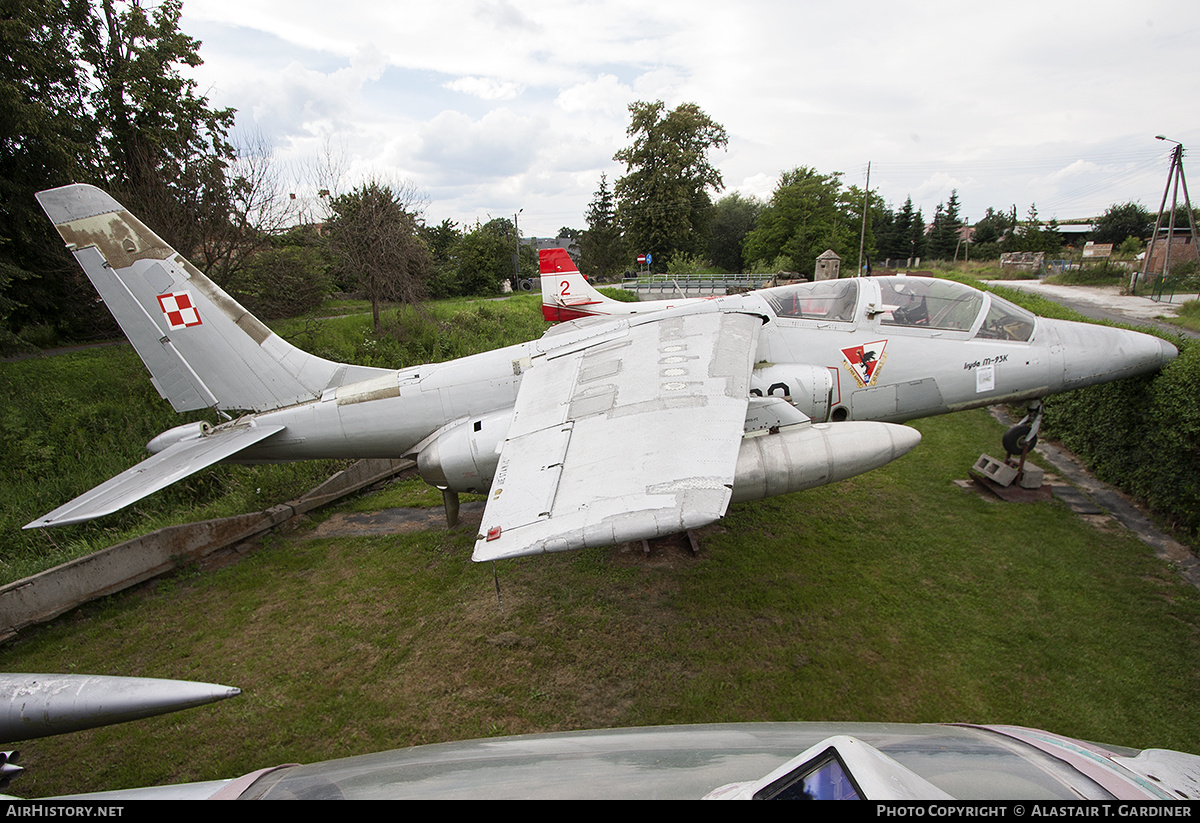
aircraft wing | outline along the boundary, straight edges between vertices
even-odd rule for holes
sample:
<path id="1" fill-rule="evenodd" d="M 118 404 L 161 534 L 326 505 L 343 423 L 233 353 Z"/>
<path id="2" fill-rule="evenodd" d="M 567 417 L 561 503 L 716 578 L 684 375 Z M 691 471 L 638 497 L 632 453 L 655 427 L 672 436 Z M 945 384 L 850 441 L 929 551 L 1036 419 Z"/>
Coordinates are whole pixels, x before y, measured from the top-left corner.
<path id="1" fill-rule="evenodd" d="M 24 529 L 75 524 L 111 513 L 202 469 L 214 464 L 286 428 L 282 425 L 244 425 L 214 431 L 207 435 L 177 442 L 131 468 L 47 514 L 25 525 Z"/>
<path id="2" fill-rule="evenodd" d="M 708 524 L 723 516 L 729 503 L 748 404 L 750 379 L 762 319 L 755 315 L 706 311 L 654 314 L 602 324 L 591 337 L 566 334 L 562 343 L 535 358 L 522 378 L 510 431 L 502 449 L 472 559 L 480 561 L 603 545 L 668 534 Z"/>

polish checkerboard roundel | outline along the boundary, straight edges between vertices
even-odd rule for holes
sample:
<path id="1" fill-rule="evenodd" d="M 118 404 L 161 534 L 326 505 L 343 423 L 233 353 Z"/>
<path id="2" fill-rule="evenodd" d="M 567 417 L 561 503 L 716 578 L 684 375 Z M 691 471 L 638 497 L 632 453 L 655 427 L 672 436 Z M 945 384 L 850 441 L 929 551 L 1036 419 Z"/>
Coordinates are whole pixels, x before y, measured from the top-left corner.
<path id="1" fill-rule="evenodd" d="M 157 296 L 158 301 L 168 323 L 170 330 L 176 330 L 188 327 L 201 325 L 201 319 L 188 290 Z"/>

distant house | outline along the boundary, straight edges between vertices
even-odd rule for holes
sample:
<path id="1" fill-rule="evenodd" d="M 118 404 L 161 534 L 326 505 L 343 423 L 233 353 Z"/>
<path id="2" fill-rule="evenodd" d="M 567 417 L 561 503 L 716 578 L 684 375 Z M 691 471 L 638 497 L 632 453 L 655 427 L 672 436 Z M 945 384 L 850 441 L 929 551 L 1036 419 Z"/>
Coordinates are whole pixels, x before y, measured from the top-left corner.
<path id="1" fill-rule="evenodd" d="M 562 248 L 566 250 L 574 262 L 578 265 L 581 253 L 578 243 L 569 237 L 559 237 L 553 238 L 539 238 L 535 237 L 523 238 L 520 241 L 522 245 L 530 245 L 536 251 L 553 248 Z"/>
<path id="2" fill-rule="evenodd" d="M 1194 243 L 1190 227 L 1182 227 L 1176 226 L 1174 233 L 1169 237 L 1170 257 L 1172 268 L 1179 263 L 1196 260 L 1198 256 L 1198 249 Z M 1147 271 L 1152 274 L 1161 274 L 1165 266 L 1169 231 L 1168 227 L 1162 227 L 1153 245 L 1149 265 Z"/>

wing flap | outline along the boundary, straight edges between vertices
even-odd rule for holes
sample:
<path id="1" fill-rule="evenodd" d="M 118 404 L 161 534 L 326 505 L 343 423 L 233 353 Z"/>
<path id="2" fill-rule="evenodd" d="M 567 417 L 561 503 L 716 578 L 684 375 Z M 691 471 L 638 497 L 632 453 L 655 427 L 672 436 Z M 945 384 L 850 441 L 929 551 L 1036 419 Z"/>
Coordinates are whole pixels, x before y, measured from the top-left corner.
<path id="1" fill-rule="evenodd" d="M 283 425 L 250 425 L 215 431 L 208 435 L 180 441 L 41 517 L 25 525 L 24 529 L 77 524 L 114 512 L 208 466 L 212 465 L 285 429 Z"/>
<path id="2" fill-rule="evenodd" d="M 509 435 L 503 446 L 473 557 L 478 561 L 602 545 L 677 532 L 709 523 L 723 516 L 729 501 L 749 396 L 749 383 L 761 320 L 755 316 L 711 310 L 622 320 L 626 335 L 602 335 L 594 345 L 582 349 L 577 345 L 539 357 L 523 378 Z"/>

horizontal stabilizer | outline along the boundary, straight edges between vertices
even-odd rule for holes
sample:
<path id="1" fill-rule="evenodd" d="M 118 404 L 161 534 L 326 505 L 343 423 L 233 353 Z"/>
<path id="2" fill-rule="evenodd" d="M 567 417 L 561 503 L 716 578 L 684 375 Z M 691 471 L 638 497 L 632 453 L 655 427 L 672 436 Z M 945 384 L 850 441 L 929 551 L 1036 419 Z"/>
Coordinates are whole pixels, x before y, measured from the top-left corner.
<path id="1" fill-rule="evenodd" d="M 216 684 L 150 678 L 57 674 L 0 674 L 0 743 L 43 737 L 135 720 L 208 704 L 240 694 L 240 689 Z"/>
<path id="2" fill-rule="evenodd" d="M 40 518 L 25 525 L 24 529 L 77 524 L 114 512 L 208 466 L 212 465 L 284 429 L 282 425 L 242 425 L 213 431 L 209 434 L 177 442 L 147 459 Z"/>

